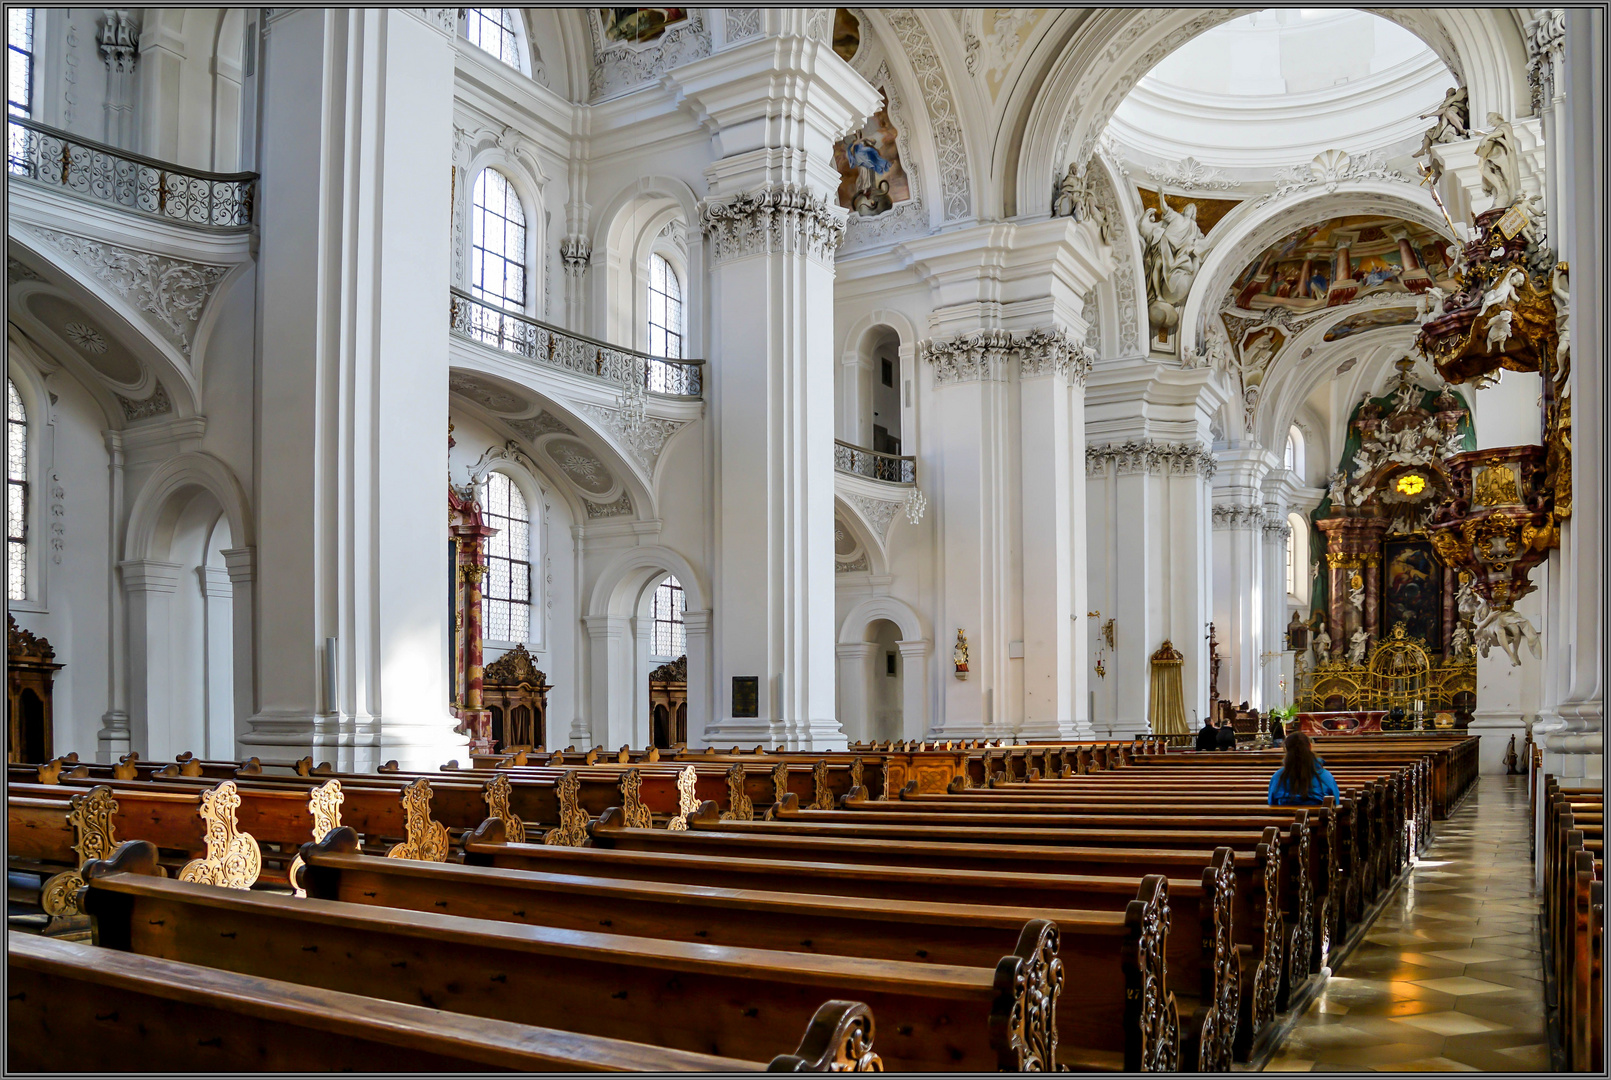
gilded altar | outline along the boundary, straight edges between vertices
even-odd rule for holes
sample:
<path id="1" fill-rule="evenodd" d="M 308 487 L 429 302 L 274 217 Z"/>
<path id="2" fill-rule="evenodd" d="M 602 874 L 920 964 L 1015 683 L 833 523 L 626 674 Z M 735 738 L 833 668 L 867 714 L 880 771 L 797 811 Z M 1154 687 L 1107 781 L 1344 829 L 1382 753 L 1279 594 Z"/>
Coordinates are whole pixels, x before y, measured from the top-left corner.
<path id="1" fill-rule="evenodd" d="M 1371 651 L 1363 664 L 1352 664 L 1341 657 L 1299 674 L 1296 701 L 1302 711 L 1390 711 L 1397 706 L 1412 714 L 1418 701 L 1428 718 L 1438 711 L 1471 710 L 1476 702 L 1476 665 L 1474 657 L 1456 659 L 1429 651 L 1424 640 L 1409 636 L 1400 622 Z"/>

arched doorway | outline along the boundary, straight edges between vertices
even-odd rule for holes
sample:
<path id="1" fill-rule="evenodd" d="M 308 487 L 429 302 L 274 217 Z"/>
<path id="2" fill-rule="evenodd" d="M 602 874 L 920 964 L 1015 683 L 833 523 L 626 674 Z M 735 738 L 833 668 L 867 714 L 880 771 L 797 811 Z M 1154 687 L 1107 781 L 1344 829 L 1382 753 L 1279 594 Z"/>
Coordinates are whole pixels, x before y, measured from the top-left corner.
<path id="1" fill-rule="evenodd" d="M 870 666 L 868 703 L 865 738 L 878 741 L 904 738 L 902 681 L 904 665 L 897 649 L 901 634 L 898 625 L 886 619 L 879 619 L 870 624 L 867 629 L 868 639 L 874 646 L 868 659 Z"/>
<path id="2" fill-rule="evenodd" d="M 837 649 L 838 671 L 838 716 L 847 738 L 852 741 L 923 738 L 939 721 L 928 713 L 931 643 L 918 616 L 910 606 L 889 596 L 870 597 L 852 608 L 841 625 Z"/>
<path id="3" fill-rule="evenodd" d="M 687 672 L 686 594 L 676 575 L 666 575 L 647 588 L 641 600 L 638 622 L 640 669 L 647 668 L 648 742 L 663 749 L 687 742 L 686 720 Z"/>

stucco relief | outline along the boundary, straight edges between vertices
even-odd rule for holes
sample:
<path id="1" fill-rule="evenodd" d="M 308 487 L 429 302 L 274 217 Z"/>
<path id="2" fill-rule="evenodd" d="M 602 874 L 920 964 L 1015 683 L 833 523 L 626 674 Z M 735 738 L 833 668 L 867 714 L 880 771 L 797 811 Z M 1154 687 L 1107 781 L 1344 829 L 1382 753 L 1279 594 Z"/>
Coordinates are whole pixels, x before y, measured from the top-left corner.
<path id="1" fill-rule="evenodd" d="M 723 199 L 707 201 L 700 206 L 701 225 L 711 244 L 711 255 L 714 262 L 760 254 L 801 253 L 831 264 L 835 250 L 845 234 L 845 214 L 801 185 L 788 183 L 767 186 Z"/>
<path id="2" fill-rule="evenodd" d="M 900 41 L 921 87 L 929 117 L 930 130 L 934 138 L 940 171 L 943 217 L 948 221 L 967 217 L 971 211 L 971 185 L 968 177 L 966 154 L 958 112 L 937 53 L 928 33 L 913 9 L 884 9 L 884 15 Z"/>
<path id="3" fill-rule="evenodd" d="M 648 44 L 610 41 L 606 36 L 598 8 L 587 8 L 586 13 L 594 56 L 589 78 L 590 96 L 595 99 L 634 88 L 659 76 L 675 67 L 711 55 L 711 41 L 701 9 L 689 9 L 686 20 L 667 27 Z"/>
<path id="4" fill-rule="evenodd" d="M 1195 443 L 1168 443 L 1149 440 L 1131 440 L 1123 443 L 1110 443 L 1087 446 L 1086 457 L 1088 475 L 1101 475 L 1110 467 L 1118 474 L 1183 475 L 1196 474 L 1210 481 L 1217 470 L 1217 462 L 1209 448 Z"/>

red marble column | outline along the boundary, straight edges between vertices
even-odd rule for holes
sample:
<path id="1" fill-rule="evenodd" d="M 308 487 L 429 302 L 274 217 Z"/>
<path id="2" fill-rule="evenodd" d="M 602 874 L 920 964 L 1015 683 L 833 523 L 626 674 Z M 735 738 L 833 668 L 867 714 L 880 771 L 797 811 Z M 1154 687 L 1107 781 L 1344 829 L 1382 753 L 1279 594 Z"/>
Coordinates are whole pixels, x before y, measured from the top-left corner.
<path id="1" fill-rule="evenodd" d="M 464 629 L 460 679 L 465 692 L 459 712 L 460 732 L 471 736 L 471 753 L 492 754 L 494 750 L 491 728 L 491 712 L 484 707 L 483 600 L 482 583 L 487 571 L 484 559 L 484 540 L 498 531 L 478 523 L 451 527 L 453 532 L 460 539 L 458 573 L 462 591 Z"/>
<path id="2" fill-rule="evenodd" d="M 1363 625 L 1369 637 L 1368 648 L 1376 645 L 1380 635 L 1380 558 L 1376 555 L 1367 555 L 1362 570 L 1365 592 L 1364 600 Z"/>

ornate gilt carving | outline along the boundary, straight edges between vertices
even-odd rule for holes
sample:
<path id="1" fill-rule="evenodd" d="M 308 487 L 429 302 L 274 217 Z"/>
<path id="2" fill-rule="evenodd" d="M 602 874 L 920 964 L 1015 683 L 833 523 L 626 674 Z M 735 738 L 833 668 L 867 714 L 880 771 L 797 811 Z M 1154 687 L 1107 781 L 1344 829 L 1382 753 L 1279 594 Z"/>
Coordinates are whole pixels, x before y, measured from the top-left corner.
<path id="1" fill-rule="evenodd" d="M 579 806 L 580 779 L 577 770 L 567 769 L 556 785 L 560 817 L 559 825 L 544 834 L 543 843 L 549 846 L 583 846 L 587 840 L 588 813 Z"/>
<path id="2" fill-rule="evenodd" d="M 261 853 L 255 838 L 238 827 L 237 814 L 241 799 L 234 780 L 227 780 L 201 795 L 198 813 L 204 822 L 205 856 L 191 861 L 180 871 L 179 880 L 245 890 L 256 882 L 261 868 Z"/>
<path id="3" fill-rule="evenodd" d="M 788 766 L 786 761 L 780 761 L 772 770 L 771 777 L 774 788 L 774 804 L 781 804 L 788 793 Z"/>
<path id="4" fill-rule="evenodd" d="M 623 799 L 623 808 L 624 822 L 627 827 L 648 829 L 652 827 L 652 816 L 650 811 L 643 803 L 641 797 L 641 771 L 637 768 L 630 768 L 623 773 L 617 787 Z"/>
<path id="5" fill-rule="evenodd" d="M 1023 928 L 1015 955 L 1021 961 L 1014 969 L 1012 989 L 1013 1000 L 1008 1023 L 1008 1046 L 1015 1054 L 1017 1072 L 1055 1071 L 1058 1036 L 1056 1010 L 1064 978 L 1064 967 L 1059 955 L 1060 934 L 1055 923 L 1035 919 Z"/>
<path id="6" fill-rule="evenodd" d="M 484 785 L 483 796 L 487 806 L 489 817 L 497 818 L 504 823 L 506 841 L 512 843 L 526 843 L 526 829 L 524 823 L 511 809 L 512 786 L 507 776 L 500 774 Z"/>
<path id="7" fill-rule="evenodd" d="M 865 767 L 862 757 L 858 756 L 852 761 L 850 770 L 852 786 L 860 787 L 864 787 Z"/>
<path id="8" fill-rule="evenodd" d="M 67 819 L 74 829 L 76 841 L 72 848 L 79 855 L 79 867 L 92 860 L 109 858 L 116 846 L 112 818 L 119 808 L 109 787 L 99 786 L 86 794 L 76 795 L 70 799 Z M 55 875 L 45 882 L 41 894 L 41 905 L 46 914 L 57 917 L 68 917 L 82 914 L 77 903 L 77 893 L 84 883 L 79 871 L 75 869 Z"/>
<path id="9" fill-rule="evenodd" d="M 431 818 L 429 804 L 433 796 L 428 780 L 422 777 L 404 788 L 401 797 L 405 813 L 405 841 L 394 846 L 386 853 L 389 858 L 444 862 L 450 849 L 446 827 Z"/>
<path id="10" fill-rule="evenodd" d="M 826 759 L 819 759 L 813 766 L 813 779 L 814 797 L 810 808 L 817 810 L 827 810 L 833 808 L 833 797 L 829 784 L 829 767 Z"/>
<path id="11" fill-rule="evenodd" d="M 315 842 L 322 840 L 329 831 L 340 826 L 340 808 L 343 800 L 339 780 L 331 780 L 311 790 L 308 806 L 313 823 L 312 838 Z M 306 892 L 299 884 L 299 871 L 304 864 L 300 852 L 293 859 L 286 870 L 295 896 L 305 896 Z"/>
<path id="12" fill-rule="evenodd" d="M 729 809 L 720 814 L 720 820 L 738 820 L 749 821 L 754 820 L 753 804 L 745 791 L 745 769 L 742 763 L 735 763 L 726 771 L 726 779 L 728 790 Z"/>
<path id="13" fill-rule="evenodd" d="M 1179 1070 L 1179 1018 L 1175 994 L 1167 989 L 1165 957 L 1170 920 L 1166 879 L 1160 879 L 1158 890 L 1148 902 L 1142 916 L 1138 961 L 1142 983 L 1141 1008 L 1142 1070 L 1149 1072 L 1174 1072 Z"/>
<path id="14" fill-rule="evenodd" d="M 678 775 L 677 784 L 679 801 L 677 814 L 668 822 L 667 829 L 671 831 L 687 831 L 687 817 L 696 810 L 698 805 L 695 794 L 697 775 L 694 766 L 688 765 Z"/>

